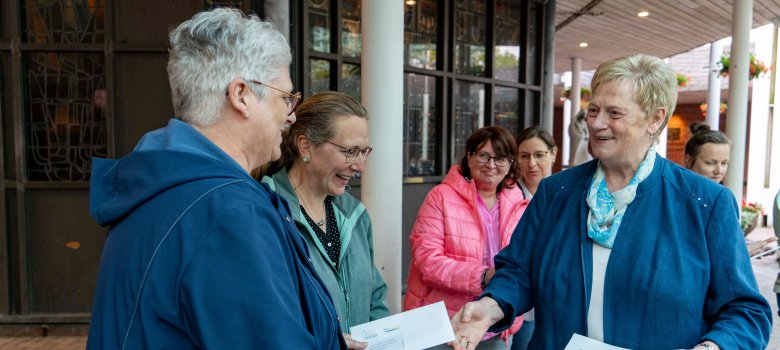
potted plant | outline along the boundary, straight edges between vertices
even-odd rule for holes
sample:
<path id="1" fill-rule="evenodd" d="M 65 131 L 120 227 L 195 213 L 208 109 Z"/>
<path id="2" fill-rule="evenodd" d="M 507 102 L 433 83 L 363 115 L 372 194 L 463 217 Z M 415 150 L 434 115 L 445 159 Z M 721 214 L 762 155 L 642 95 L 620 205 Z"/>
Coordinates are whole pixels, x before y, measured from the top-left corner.
<path id="1" fill-rule="evenodd" d="M 762 61 L 757 60 L 754 54 L 750 52 L 749 65 L 749 81 L 760 77 L 768 72 L 772 68 L 766 66 Z M 720 71 L 720 75 L 726 77 L 729 75 L 730 59 L 730 52 L 725 52 L 721 57 L 719 63 L 721 67 Z"/>
<path id="2" fill-rule="evenodd" d="M 677 81 L 679 87 L 685 87 L 689 84 L 691 79 L 690 76 L 691 75 L 686 75 L 682 73 L 676 73 Z"/>

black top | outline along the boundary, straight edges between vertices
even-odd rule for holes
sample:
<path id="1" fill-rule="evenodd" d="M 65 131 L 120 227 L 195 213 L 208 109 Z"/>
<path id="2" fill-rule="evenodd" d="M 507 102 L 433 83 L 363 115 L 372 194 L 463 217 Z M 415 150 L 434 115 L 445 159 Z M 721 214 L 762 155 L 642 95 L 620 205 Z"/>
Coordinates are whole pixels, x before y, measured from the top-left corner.
<path id="1" fill-rule="evenodd" d="M 309 215 L 301 204 L 301 210 L 310 226 L 312 227 L 323 246 L 329 258 L 337 269 L 339 260 L 338 260 L 340 252 L 340 233 L 336 221 L 335 214 L 332 203 L 331 196 L 327 196 L 325 200 L 325 210 L 326 214 L 324 231 Z"/>

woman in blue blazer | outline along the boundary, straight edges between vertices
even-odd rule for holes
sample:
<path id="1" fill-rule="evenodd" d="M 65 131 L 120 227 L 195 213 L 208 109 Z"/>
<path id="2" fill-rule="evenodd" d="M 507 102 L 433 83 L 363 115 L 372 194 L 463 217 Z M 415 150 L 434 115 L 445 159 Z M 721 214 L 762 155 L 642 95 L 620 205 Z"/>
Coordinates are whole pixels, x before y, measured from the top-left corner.
<path id="1" fill-rule="evenodd" d="M 676 106 L 677 88 L 675 73 L 660 59 L 644 55 L 633 55 L 601 64 L 592 79 L 593 97 L 587 109 L 587 121 L 594 160 L 543 180 L 531 204 L 519 223 L 509 246 L 496 257 L 497 272 L 478 301 L 467 304 L 452 319 L 457 338 L 450 344 L 456 349 L 471 349 L 489 327 L 494 332 L 506 328 L 514 317 L 535 308 L 536 326 L 529 349 L 563 349 L 575 333 L 617 346 L 632 349 L 764 349 L 771 331 L 771 312 L 768 303 L 759 293 L 739 224 L 737 203 L 728 189 L 677 165 L 656 154 L 655 143 Z"/>

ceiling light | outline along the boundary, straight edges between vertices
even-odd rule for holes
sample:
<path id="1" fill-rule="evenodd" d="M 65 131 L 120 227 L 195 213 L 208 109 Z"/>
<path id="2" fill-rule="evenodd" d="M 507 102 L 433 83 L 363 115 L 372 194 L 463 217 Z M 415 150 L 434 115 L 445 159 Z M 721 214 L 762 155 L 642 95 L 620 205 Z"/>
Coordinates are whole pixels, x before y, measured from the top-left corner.
<path id="1" fill-rule="evenodd" d="M 581 42 L 579 45 L 579 46 L 585 48 L 583 47 L 588 47 L 588 43 L 586 42 Z"/>
<path id="2" fill-rule="evenodd" d="M 411 6 L 416 4 L 416 1 L 414 0 L 406 0 L 405 3 L 407 5 Z"/>
<path id="3" fill-rule="evenodd" d="M 640 11 L 642 12 L 638 12 L 637 15 L 639 17 L 645 17 L 649 16 L 649 12 L 647 11 Z"/>

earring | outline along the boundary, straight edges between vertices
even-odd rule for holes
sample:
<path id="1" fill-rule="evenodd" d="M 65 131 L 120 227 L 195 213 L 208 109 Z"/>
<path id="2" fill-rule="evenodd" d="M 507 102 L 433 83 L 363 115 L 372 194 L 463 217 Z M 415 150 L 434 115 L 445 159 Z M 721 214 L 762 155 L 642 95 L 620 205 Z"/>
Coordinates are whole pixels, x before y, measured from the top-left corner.
<path id="1" fill-rule="evenodd" d="M 309 156 L 303 156 L 302 159 L 304 163 L 308 164 L 310 161 L 310 160 Z"/>

